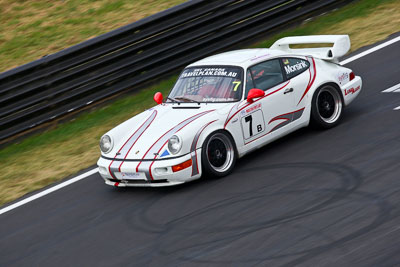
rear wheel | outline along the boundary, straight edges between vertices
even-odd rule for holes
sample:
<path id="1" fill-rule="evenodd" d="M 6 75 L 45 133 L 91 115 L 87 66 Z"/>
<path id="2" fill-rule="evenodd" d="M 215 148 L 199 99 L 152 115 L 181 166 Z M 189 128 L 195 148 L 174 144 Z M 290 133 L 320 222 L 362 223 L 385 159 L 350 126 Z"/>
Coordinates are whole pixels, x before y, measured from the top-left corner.
<path id="1" fill-rule="evenodd" d="M 314 126 L 327 129 L 336 126 L 339 122 L 342 116 L 343 106 L 342 99 L 340 93 L 337 88 L 331 85 L 325 85 L 317 90 L 314 94 L 312 99 L 311 118 L 311 122 Z"/>
<path id="2" fill-rule="evenodd" d="M 222 177 L 227 175 L 233 170 L 237 157 L 236 147 L 232 138 L 230 135 L 223 131 L 218 131 L 211 134 L 205 141 L 202 148 L 202 161 L 203 171 L 208 174 L 214 177 Z"/>

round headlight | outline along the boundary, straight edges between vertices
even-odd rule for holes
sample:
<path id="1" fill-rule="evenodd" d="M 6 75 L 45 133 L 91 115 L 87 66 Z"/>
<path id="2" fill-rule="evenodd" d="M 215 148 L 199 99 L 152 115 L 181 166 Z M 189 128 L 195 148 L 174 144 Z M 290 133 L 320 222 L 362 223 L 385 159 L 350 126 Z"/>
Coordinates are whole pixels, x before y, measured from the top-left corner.
<path id="1" fill-rule="evenodd" d="M 111 137 L 107 135 L 105 135 L 101 137 L 100 142 L 100 148 L 103 153 L 107 153 L 111 151 L 113 147 L 113 143 Z"/>
<path id="2" fill-rule="evenodd" d="M 177 154 L 180 150 L 182 146 L 182 142 L 180 138 L 178 136 L 174 135 L 169 139 L 168 144 L 168 150 L 173 154 Z"/>

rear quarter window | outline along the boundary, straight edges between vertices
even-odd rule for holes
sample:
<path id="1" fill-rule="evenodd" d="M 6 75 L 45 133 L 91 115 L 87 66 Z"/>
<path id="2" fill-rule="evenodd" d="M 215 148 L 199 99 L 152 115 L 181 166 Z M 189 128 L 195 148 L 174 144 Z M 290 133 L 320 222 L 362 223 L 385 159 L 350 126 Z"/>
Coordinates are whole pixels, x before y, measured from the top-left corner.
<path id="1" fill-rule="evenodd" d="M 308 69 L 310 65 L 310 63 L 306 60 L 298 58 L 281 58 L 282 61 L 284 69 L 287 79 L 290 79 L 300 74 Z"/>

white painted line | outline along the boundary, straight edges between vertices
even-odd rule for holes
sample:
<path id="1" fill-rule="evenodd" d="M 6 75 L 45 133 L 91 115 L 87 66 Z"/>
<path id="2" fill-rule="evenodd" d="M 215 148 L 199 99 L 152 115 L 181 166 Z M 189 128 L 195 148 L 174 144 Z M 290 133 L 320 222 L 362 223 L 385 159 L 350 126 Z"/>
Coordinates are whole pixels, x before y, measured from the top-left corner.
<path id="1" fill-rule="evenodd" d="M 340 62 L 340 64 L 344 65 L 358 59 L 376 51 L 381 49 L 394 43 L 400 41 L 400 36 L 397 37 L 381 44 L 371 48 L 354 56 Z"/>
<path id="2" fill-rule="evenodd" d="M 99 168 L 96 168 L 62 183 L 38 193 L 6 207 L 0 210 L 0 215 L 23 205 L 60 189 L 71 184 L 83 179 L 97 172 Z M 343 65 L 358 59 L 376 51 L 396 42 L 400 40 L 400 36 L 395 38 L 363 52 L 347 59 L 339 63 Z M 400 109 L 400 106 L 396 108 L 396 109 Z M 69 110 L 72 111 L 73 109 Z"/>
<path id="3" fill-rule="evenodd" d="M 97 172 L 98 172 L 98 168 L 95 168 L 84 173 L 59 184 L 45 190 L 15 203 L 4 208 L 0 209 L 0 215 L 14 209 L 34 200 L 44 196 L 48 194 L 58 190 L 64 187 L 76 182 L 89 176 Z"/>
<path id="4" fill-rule="evenodd" d="M 400 92 L 400 83 L 398 84 L 397 84 L 389 88 L 382 91 L 382 93 L 395 92 Z"/>
<path id="5" fill-rule="evenodd" d="M 382 91 L 382 93 L 400 93 L 400 83 L 398 84 L 397 84 L 389 88 Z M 400 110 L 400 106 L 397 107 L 392 110 Z"/>

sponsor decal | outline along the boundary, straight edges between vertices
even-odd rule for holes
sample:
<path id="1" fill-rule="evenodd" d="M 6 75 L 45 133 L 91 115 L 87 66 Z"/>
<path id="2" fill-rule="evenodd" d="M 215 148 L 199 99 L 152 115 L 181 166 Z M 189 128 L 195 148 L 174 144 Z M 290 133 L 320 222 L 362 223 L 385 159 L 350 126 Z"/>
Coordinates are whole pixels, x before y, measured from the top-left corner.
<path id="1" fill-rule="evenodd" d="M 193 69 L 189 69 L 183 72 L 180 78 L 194 77 L 205 76 L 216 76 L 229 77 L 236 78 L 234 77 L 239 77 L 239 73 L 234 69 L 232 68 L 228 69 L 224 68 L 197 68 Z"/>
<path id="2" fill-rule="evenodd" d="M 204 97 L 202 101 L 207 102 L 229 102 L 229 101 L 231 102 L 235 100 L 234 98 L 222 98 L 206 97 L 208 98 Z"/>
<path id="3" fill-rule="evenodd" d="M 344 73 L 338 76 L 338 78 L 339 82 L 341 83 L 348 80 L 349 79 L 349 75 L 348 73 Z"/>
<path id="4" fill-rule="evenodd" d="M 261 103 L 257 104 L 256 105 L 246 109 L 245 112 L 248 113 L 260 108 L 261 107 Z"/>
<path id="5" fill-rule="evenodd" d="M 140 177 L 140 173 L 130 172 L 121 172 L 121 174 L 122 178 L 131 179 L 139 178 Z"/>
<path id="6" fill-rule="evenodd" d="M 353 94 L 359 90 L 360 90 L 360 86 L 358 86 L 355 88 L 345 89 L 345 95 L 347 96 L 349 94 Z"/>
<path id="7" fill-rule="evenodd" d="M 302 69 L 307 67 L 307 65 L 304 61 L 300 61 L 300 62 L 294 65 L 290 66 L 289 65 L 284 67 L 287 75 L 288 74 L 289 74 L 296 71 L 302 70 Z"/>

